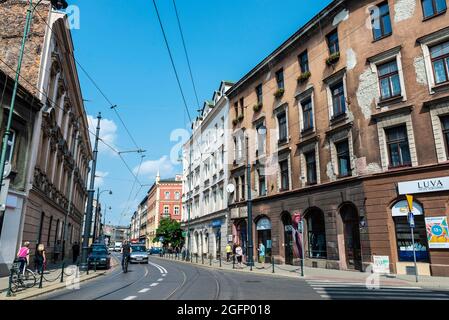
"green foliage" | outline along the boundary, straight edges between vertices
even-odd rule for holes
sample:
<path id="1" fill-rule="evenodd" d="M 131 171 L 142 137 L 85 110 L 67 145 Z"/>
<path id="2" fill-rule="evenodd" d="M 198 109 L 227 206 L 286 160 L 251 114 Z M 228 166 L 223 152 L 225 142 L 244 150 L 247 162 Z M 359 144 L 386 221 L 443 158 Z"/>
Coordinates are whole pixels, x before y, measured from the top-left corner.
<path id="1" fill-rule="evenodd" d="M 283 88 L 279 88 L 278 90 L 277 88 L 277 92 L 276 90 L 273 95 L 275 96 L 273 97 L 280 98 L 284 95 L 285 90 Z"/>
<path id="2" fill-rule="evenodd" d="M 162 243 L 164 247 L 168 247 L 170 245 L 173 247 L 181 247 L 184 240 L 182 236 L 182 230 L 179 222 L 170 218 L 161 218 L 159 226 L 156 232 L 156 236 L 153 242 L 158 242 L 160 237 L 164 237 Z"/>

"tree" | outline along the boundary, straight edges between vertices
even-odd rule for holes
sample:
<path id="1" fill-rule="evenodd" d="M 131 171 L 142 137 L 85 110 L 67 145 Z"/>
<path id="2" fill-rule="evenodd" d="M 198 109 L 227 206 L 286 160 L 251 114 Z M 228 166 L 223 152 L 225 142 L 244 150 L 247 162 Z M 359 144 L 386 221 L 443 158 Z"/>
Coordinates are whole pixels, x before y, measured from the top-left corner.
<path id="1" fill-rule="evenodd" d="M 182 231 L 181 226 L 179 222 L 170 218 L 162 218 L 160 222 L 159 226 L 156 231 L 156 236 L 153 240 L 153 243 L 158 242 L 161 236 L 163 238 L 162 243 L 164 247 L 168 247 L 170 245 L 173 247 L 181 247 L 183 243 Z"/>

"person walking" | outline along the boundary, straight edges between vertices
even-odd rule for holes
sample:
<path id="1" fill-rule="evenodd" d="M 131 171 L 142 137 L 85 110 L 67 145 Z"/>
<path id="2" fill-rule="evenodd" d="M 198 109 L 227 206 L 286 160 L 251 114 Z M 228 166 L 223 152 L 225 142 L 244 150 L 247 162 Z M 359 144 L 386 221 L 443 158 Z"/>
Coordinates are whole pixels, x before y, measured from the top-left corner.
<path id="1" fill-rule="evenodd" d="M 242 248 L 238 243 L 235 249 L 235 253 L 237 258 L 238 266 L 239 268 L 243 268 L 242 262 L 243 252 Z"/>
<path id="2" fill-rule="evenodd" d="M 261 241 L 259 243 L 258 254 L 259 252 L 259 262 L 260 264 L 261 262 L 263 270 L 265 267 L 265 247 Z"/>
<path id="3" fill-rule="evenodd" d="M 73 264 L 75 264 L 78 258 L 80 251 L 80 247 L 78 243 L 79 242 L 75 242 L 72 246 L 72 252 Z"/>
<path id="4" fill-rule="evenodd" d="M 230 257 L 232 253 L 232 248 L 230 243 L 229 241 L 225 249 L 226 251 L 226 261 L 228 262 L 230 261 Z"/>
<path id="5" fill-rule="evenodd" d="M 44 272 L 46 261 L 45 248 L 43 244 L 39 244 L 34 258 L 35 266 L 35 271 L 40 274 Z"/>
<path id="6" fill-rule="evenodd" d="M 20 264 L 19 268 L 20 272 L 20 274 L 22 274 L 27 264 L 28 266 L 29 264 L 29 259 L 30 251 L 29 247 L 31 242 L 25 241 L 23 245 L 19 250 L 17 254 L 17 257 Z"/>

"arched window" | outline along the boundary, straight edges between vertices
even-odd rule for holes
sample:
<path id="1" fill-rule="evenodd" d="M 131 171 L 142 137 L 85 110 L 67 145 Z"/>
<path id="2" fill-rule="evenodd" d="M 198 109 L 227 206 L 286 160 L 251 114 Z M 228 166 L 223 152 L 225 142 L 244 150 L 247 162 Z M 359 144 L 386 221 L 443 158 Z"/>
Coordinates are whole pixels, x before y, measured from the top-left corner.
<path id="1" fill-rule="evenodd" d="M 326 239 L 324 214 L 321 210 L 317 209 L 312 209 L 306 216 L 307 221 L 308 241 L 308 249 L 310 258 L 327 258 L 327 250 Z"/>
<path id="2" fill-rule="evenodd" d="M 52 229 L 53 216 L 50 217 L 48 232 L 47 241 L 47 246 L 50 246 L 51 228 Z"/>

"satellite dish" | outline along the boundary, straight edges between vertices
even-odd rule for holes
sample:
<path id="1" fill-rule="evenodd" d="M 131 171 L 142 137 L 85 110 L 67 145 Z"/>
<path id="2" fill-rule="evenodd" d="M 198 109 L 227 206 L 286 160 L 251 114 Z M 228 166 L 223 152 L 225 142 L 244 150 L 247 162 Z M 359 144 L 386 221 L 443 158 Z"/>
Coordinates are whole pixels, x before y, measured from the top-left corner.
<path id="1" fill-rule="evenodd" d="M 11 164 L 8 162 L 6 162 L 5 165 L 3 175 L 3 179 L 5 179 L 10 175 L 12 168 Z"/>
<path id="2" fill-rule="evenodd" d="M 226 188 L 226 191 L 229 193 L 233 193 L 235 190 L 235 186 L 232 184 L 228 184 Z"/>

